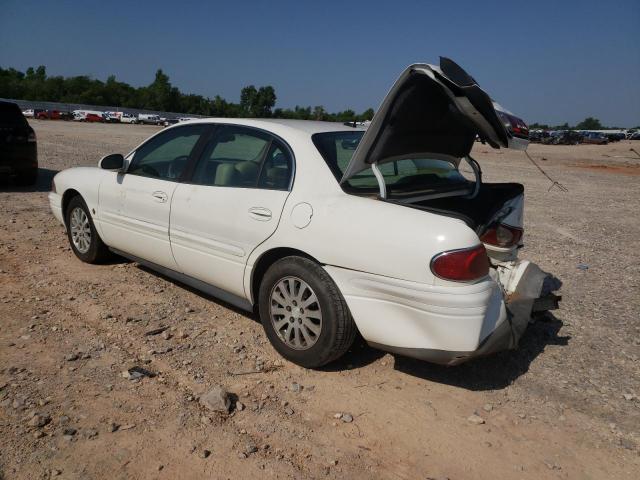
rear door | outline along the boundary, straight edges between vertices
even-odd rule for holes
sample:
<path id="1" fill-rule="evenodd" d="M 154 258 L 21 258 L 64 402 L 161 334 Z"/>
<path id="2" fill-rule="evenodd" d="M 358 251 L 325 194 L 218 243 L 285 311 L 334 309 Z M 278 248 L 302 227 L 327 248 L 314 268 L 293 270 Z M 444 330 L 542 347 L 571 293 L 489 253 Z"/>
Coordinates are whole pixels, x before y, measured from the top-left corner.
<path id="1" fill-rule="evenodd" d="M 173 254 L 181 272 L 240 297 L 245 297 L 243 284 L 244 270 L 249 254 L 275 231 L 291 186 L 294 165 L 292 151 L 283 141 L 264 131 L 240 126 L 224 125 L 218 128 L 214 136 L 206 146 L 189 179 L 177 187 L 172 200 L 170 237 Z"/>
<path id="2" fill-rule="evenodd" d="M 477 136 L 495 148 L 508 148 L 525 149 L 528 142 L 514 137 L 506 128 L 496 109 L 501 110 L 478 85 L 476 81 L 454 62 L 442 56 L 439 67 L 426 64 L 414 64 L 407 68 L 395 83 L 383 101 L 356 150 L 342 177 L 343 182 L 373 165 L 379 165 L 409 156 L 435 154 L 446 155 L 461 158 L 469 154 Z"/>
<path id="3" fill-rule="evenodd" d="M 104 241 L 111 247 L 173 270 L 177 270 L 177 266 L 172 254 L 169 239 L 169 227 L 171 200 L 191 156 L 195 151 L 199 141 L 209 128 L 207 124 L 196 124 L 168 129 L 153 137 L 135 151 L 126 173 L 109 172 L 101 183 L 99 193 L 99 210 L 98 215 Z"/>

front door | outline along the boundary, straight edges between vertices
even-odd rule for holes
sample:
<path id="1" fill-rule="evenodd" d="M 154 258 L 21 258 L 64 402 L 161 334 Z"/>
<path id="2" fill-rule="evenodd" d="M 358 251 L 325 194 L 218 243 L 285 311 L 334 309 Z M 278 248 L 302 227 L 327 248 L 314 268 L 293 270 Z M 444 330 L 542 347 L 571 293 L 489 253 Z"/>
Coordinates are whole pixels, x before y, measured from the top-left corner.
<path id="1" fill-rule="evenodd" d="M 244 269 L 250 253 L 275 231 L 290 188 L 293 168 L 293 159 L 289 149 L 279 140 L 263 131 L 244 127 L 227 125 L 219 127 L 211 141 L 207 145 L 190 178 L 177 187 L 172 199 L 170 237 L 173 254 L 181 272 L 240 297 L 246 297 L 243 286 Z"/>
<path id="2" fill-rule="evenodd" d="M 115 173 L 106 176 L 100 186 L 98 215 L 103 239 L 108 245 L 129 254 L 173 270 L 178 269 L 171 251 L 169 240 L 169 223 L 172 197 L 198 142 L 209 126 L 202 124 L 197 124 L 172 128 L 153 137 L 135 151 L 125 174 Z"/>

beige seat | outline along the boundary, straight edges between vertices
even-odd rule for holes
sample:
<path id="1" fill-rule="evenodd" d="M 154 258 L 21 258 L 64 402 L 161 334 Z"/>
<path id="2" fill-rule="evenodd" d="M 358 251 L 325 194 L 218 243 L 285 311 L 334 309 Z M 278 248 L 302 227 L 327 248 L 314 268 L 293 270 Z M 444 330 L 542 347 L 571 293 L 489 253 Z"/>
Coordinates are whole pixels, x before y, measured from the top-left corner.
<path id="1" fill-rule="evenodd" d="M 246 161 L 235 164 L 231 163 L 223 163 L 218 166 L 215 174 L 214 185 L 219 186 L 233 186 L 237 187 L 250 186 L 254 186 L 257 181 L 257 176 L 259 171 L 259 167 L 258 163 L 251 161 Z"/>
<path id="2" fill-rule="evenodd" d="M 252 185 L 255 186 L 259 169 L 259 164 L 255 162 L 251 161 L 246 161 L 237 164 L 235 168 L 240 175 L 239 181 L 239 185 L 246 186 Z"/>
<path id="3" fill-rule="evenodd" d="M 236 169 L 234 164 L 229 163 L 225 163 L 218 165 L 215 175 L 214 185 L 219 186 L 232 186 L 236 185 L 239 174 Z"/>

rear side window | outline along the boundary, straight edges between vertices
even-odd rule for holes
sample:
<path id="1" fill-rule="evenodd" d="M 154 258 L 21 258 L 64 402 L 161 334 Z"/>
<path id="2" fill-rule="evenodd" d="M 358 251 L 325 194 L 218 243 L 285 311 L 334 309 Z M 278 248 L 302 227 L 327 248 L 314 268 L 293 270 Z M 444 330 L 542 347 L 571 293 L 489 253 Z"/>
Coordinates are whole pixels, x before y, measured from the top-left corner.
<path id="1" fill-rule="evenodd" d="M 271 146 L 268 152 L 261 169 L 261 173 L 258 184 L 258 188 L 276 190 L 287 190 L 289 186 L 292 172 L 292 160 L 287 150 L 278 142 L 274 141 Z"/>
<path id="2" fill-rule="evenodd" d="M 0 124 L 6 126 L 26 126 L 28 123 L 17 104 L 6 102 L 0 102 Z"/>
<path id="3" fill-rule="evenodd" d="M 425 153 L 384 163 L 379 166 L 389 192 L 400 194 L 410 192 L 457 189 L 462 186 L 467 187 L 470 182 L 458 169 L 459 159 L 438 154 L 432 154 Z M 313 134 L 313 141 L 337 180 L 341 180 L 344 172 L 359 142 L 363 136 L 363 132 L 344 131 Z M 350 178 L 343 186 L 347 190 L 357 193 L 374 193 L 378 191 L 379 187 L 373 171 L 369 168 Z"/>
<path id="4" fill-rule="evenodd" d="M 292 160 L 290 154 L 280 141 L 265 132 L 243 127 L 233 126 L 222 126 L 216 133 L 205 149 L 195 169 L 192 179 L 193 183 L 212 186 L 287 190 L 290 182 L 292 167 Z"/>

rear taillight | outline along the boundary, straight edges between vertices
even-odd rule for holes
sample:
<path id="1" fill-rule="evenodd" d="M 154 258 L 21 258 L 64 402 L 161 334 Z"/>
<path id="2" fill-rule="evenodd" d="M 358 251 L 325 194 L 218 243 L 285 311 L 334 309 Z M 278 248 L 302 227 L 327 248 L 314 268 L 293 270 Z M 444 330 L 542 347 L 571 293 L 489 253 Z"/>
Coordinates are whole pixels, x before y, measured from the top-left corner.
<path id="1" fill-rule="evenodd" d="M 478 246 L 468 249 L 446 251 L 439 254 L 434 257 L 431 262 L 431 271 L 438 277 L 446 280 L 459 281 L 471 281 L 479 279 L 485 276 L 489 273 L 489 262 L 484 245 L 480 244 Z"/>
<path id="2" fill-rule="evenodd" d="M 485 233 L 479 239 L 484 243 L 505 248 L 511 247 L 517 245 L 521 240 L 523 233 L 522 229 L 503 224 L 497 224 L 489 227 Z"/>
<path id="3" fill-rule="evenodd" d="M 32 131 L 28 134 L 27 141 L 30 142 L 36 142 L 36 136 L 34 131 Z"/>

